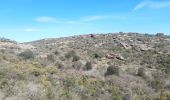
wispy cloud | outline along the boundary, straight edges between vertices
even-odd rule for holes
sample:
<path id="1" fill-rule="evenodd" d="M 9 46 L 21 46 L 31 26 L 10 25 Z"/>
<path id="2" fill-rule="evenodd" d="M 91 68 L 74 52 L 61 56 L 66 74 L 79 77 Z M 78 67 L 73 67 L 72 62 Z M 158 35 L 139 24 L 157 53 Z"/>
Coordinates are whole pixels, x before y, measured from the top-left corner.
<path id="1" fill-rule="evenodd" d="M 26 32 L 35 32 L 40 31 L 40 29 L 34 28 L 27 28 L 23 30 Z"/>
<path id="2" fill-rule="evenodd" d="M 67 21 L 68 24 L 78 24 L 91 22 L 105 20 L 113 20 L 114 19 L 119 20 L 123 20 L 127 19 L 123 16 L 107 15 L 94 15 L 96 16 L 91 16 L 81 17 L 80 19 L 71 21 Z"/>
<path id="3" fill-rule="evenodd" d="M 56 18 L 44 16 L 43 17 L 39 17 L 34 20 L 38 22 L 50 23 L 54 23 L 58 22 Z"/>
<path id="4" fill-rule="evenodd" d="M 115 15 L 98 15 L 96 16 L 90 16 L 81 18 L 80 21 L 86 22 L 100 20 L 104 20 L 108 19 L 113 20 L 113 19 L 120 20 L 124 20 L 127 18 L 125 16 Z"/>
<path id="5" fill-rule="evenodd" d="M 115 19 L 118 20 L 122 20 L 127 19 L 123 16 L 109 15 L 96 15 L 92 16 L 88 16 L 82 17 L 76 20 L 57 20 L 57 18 L 53 17 L 46 17 L 48 16 L 44 17 L 39 17 L 35 19 L 37 22 L 52 23 L 56 23 L 71 24 L 83 24 L 96 21 L 107 20 L 111 20 Z"/>
<path id="6" fill-rule="evenodd" d="M 81 24 L 89 22 L 97 21 L 107 19 L 109 19 L 111 16 L 106 15 L 108 16 L 104 15 L 104 16 L 97 15 L 99 16 L 91 16 L 81 17 L 80 19 L 76 20 L 70 20 L 65 22 L 68 24 Z"/>
<path id="7" fill-rule="evenodd" d="M 108 19 L 112 18 L 114 16 L 106 15 L 100 15 L 96 16 L 90 16 L 81 18 L 80 21 L 86 22 L 99 20 Z"/>
<path id="8" fill-rule="evenodd" d="M 147 6 L 149 6 L 147 5 L 151 3 L 148 1 L 144 1 L 146 2 L 141 2 L 138 4 L 137 5 L 134 9 L 134 10 L 138 10 L 143 8 Z"/>
<path id="9" fill-rule="evenodd" d="M 165 8 L 170 7 L 170 1 L 145 1 L 141 2 L 135 6 L 137 7 L 134 8 L 134 10 L 138 10 L 144 8 L 150 8 L 154 9 L 161 8 Z"/>

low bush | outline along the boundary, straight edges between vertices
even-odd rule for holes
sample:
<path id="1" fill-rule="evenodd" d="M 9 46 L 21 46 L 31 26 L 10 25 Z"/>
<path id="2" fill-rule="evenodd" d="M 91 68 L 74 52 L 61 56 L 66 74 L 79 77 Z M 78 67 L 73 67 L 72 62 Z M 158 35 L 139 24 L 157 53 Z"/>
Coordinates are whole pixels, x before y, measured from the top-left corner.
<path id="1" fill-rule="evenodd" d="M 166 74 L 170 74 L 170 54 L 165 55 L 167 54 L 165 54 L 161 54 L 163 55 L 159 55 L 157 58 L 157 63 L 159 67 L 157 68 L 162 69 L 162 71 L 166 73 Z"/>
<path id="2" fill-rule="evenodd" d="M 145 77 L 145 70 L 142 66 L 141 68 L 138 68 L 138 72 L 137 75 L 143 77 Z"/>
<path id="3" fill-rule="evenodd" d="M 104 55 L 100 52 L 96 52 L 93 54 L 93 58 L 102 58 L 103 56 Z"/>
<path id="4" fill-rule="evenodd" d="M 72 61 L 74 62 L 80 60 L 80 57 L 76 55 L 73 55 L 73 57 Z"/>
<path id="5" fill-rule="evenodd" d="M 76 62 L 74 62 L 72 66 L 73 68 L 77 70 L 82 69 L 80 68 L 84 65 L 80 62 L 78 61 Z"/>
<path id="6" fill-rule="evenodd" d="M 25 59 L 30 59 L 35 57 L 33 52 L 30 50 L 26 50 L 22 52 L 18 55 L 21 57 Z"/>
<path id="7" fill-rule="evenodd" d="M 47 60 L 54 62 L 55 60 L 54 56 L 52 54 L 48 54 L 50 55 L 47 55 Z"/>
<path id="8" fill-rule="evenodd" d="M 56 56 L 60 54 L 59 53 L 58 50 L 55 50 L 54 53 Z"/>
<path id="9" fill-rule="evenodd" d="M 157 91 L 161 90 L 163 88 L 163 84 L 162 81 L 157 79 L 158 80 L 151 81 L 151 84 L 150 84 L 152 88 L 153 88 Z"/>
<path id="10" fill-rule="evenodd" d="M 92 68 L 92 63 L 88 61 L 88 63 L 87 61 L 83 69 L 86 70 L 91 70 Z"/>
<path id="11" fill-rule="evenodd" d="M 75 54 L 76 56 L 76 52 L 72 50 L 72 51 L 67 52 L 65 55 L 65 57 L 69 59 L 70 58 L 74 56 Z"/>
<path id="12" fill-rule="evenodd" d="M 170 91 L 163 91 L 162 93 L 161 91 L 160 99 L 158 100 L 170 100 Z"/>
<path id="13" fill-rule="evenodd" d="M 61 61 L 65 61 L 67 59 L 63 56 L 61 56 L 59 58 Z"/>
<path id="14" fill-rule="evenodd" d="M 60 62 L 56 62 L 55 65 L 58 69 L 61 69 L 65 66 Z"/>
<path id="15" fill-rule="evenodd" d="M 105 76 L 112 75 L 119 75 L 120 74 L 119 71 L 120 71 L 118 66 L 109 66 L 107 69 L 106 74 L 105 72 Z"/>

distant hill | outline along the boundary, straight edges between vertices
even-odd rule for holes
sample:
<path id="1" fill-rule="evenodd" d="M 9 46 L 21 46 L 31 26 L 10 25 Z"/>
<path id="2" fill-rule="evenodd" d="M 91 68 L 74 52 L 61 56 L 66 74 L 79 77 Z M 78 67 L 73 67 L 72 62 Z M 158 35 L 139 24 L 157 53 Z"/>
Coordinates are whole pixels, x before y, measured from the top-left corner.
<path id="1" fill-rule="evenodd" d="M 8 42 L 15 43 L 17 42 L 6 38 L 4 38 L 0 37 L 0 42 Z"/>
<path id="2" fill-rule="evenodd" d="M 162 33 L 158 33 L 154 35 L 138 33 L 125 33 L 121 32 L 119 33 L 97 34 L 92 34 L 58 38 L 45 39 L 24 43 L 18 43 L 8 39 L 0 38 L 0 100 L 170 100 L 170 37 L 165 35 Z"/>

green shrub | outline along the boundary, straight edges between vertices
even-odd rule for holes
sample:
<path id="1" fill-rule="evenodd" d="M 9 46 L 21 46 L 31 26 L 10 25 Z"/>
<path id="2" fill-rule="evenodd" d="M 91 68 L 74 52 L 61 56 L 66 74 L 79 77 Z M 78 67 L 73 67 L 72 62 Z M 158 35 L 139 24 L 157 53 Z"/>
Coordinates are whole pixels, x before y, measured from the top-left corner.
<path id="1" fill-rule="evenodd" d="M 156 33 L 156 36 L 159 37 L 163 37 L 164 35 L 164 33 Z"/>
<path id="2" fill-rule="evenodd" d="M 65 57 L 69 59 L 70 58 L 74 56 L 75 54 L 76 56 L 76 52 L 72 50 L 72 51 L 67 52 L 65 55 Z"/>
<path id="3" fill-rule="evenodd" d="M 53 91 L 53 87 L 48 86 L 46 90 L 47 90 L 46 93 L 47 91 L 46 95 L 47 99 L 50 100 L 56 100 L 54 99 L 55 97 L 55 92 Z"/>
<path id="4" fill-rule="evenodd" d="M 157 58 L 157 62 L 160 70 L 161 68 L 162 70 L 163 71 L 168 74 L 170 74 L 170 54 L 165 55 L 167 54 L 161 54 L 163 55 L 159 55 Z"/>
<path id="5" fill-rule="evenodd" d="M 26 50 L 22 52 L 18 55 L 21 57 L 25 59 L 30 59 L 35 57 L 33 52 L 30 50 Z"/>
<path id="6" fill-rule="evenodd" d="M 58 50 L 55 50 L 54 53 L 55 55 L 59 55 L 59 54 Z"/>
<path id="7" fill-rule="evenodd" d="M 61 61 L 65 61 L 66 60 L 64 56 L 60 56 L 59 58 Z"/>
<path id="8" fill-rule="evenodd" d="M 74 62 L 80 60 L 80 57 L 76 55 L 73 55 L 73 57 L 72 61 Z"/>
<path id="9" fill-rule="evenodd" d="M 10 80 L 5 79 L 1 79 L 0 82 L 0 89 L 2 89 L 6 87 L 7 85 L 8 87 L 9 81 Z"/>
<path id="10" fill-rule="evenodd" d="M 141 56 L 141 65 L 148 64 L 146 65 L 152 66 L 154 66 L 152 65 L 156 63 L 156 55 L 158 54 L 157 51 L 153 50 L 147 50 L 149 51 L 144 51 L 142 55 Z"/>
<path id="11" fill-rule="evenodd" d="M 92 68 L 92 63 L 88 61 L 88 63 L 87 61 L 83 69 L 86 70 L 91 70 Z"/>
<path id="12" fill-rule="evenodd" d="M 65 66 L 60 62 L 56 62 L 55 66 L 59 69 L 61 69 Z"/>
<path id="13" fill-rule="evenodd" d="M 89 56 L 95 59 L 100 58 L 101 58 L 105 55 L 104 54 L 101 50 L 94 50 L 96 51 L 89 50 L 88 53 Z"/>
<path id="14" fill-rule="evenodd" d="M 162 89 L 163 88 L 163 84 L 162 81 L 157 79 L 158 80 L 151 81 L 151 84 L 150 84 L 152 88 L 153 88 L 157 91 Z"/>
<path id="15" fill-rule="evenodd" d="M 80 58 L 76 53 L 76 52 L 72 50 L 73 51 L 70 51 L 65 54 L 65 58 L 69 59 L 72 58 L 72 62 L 78 61 Z"/>
<path id="16" fill-rule="evenodd" d="M 83 64 L 82 63 L 78 61 L 79 62 L 74 62 L 72 66 L 73 68 L 79 70 L 82 66 Z"/>
<path id="17" fill-rule="evenodd" d="M 160 98 L 159 100 L 170 100 L 170 91 L 163 91 L 162 93 L 161 91 Z"/>
<path id="18" fill-rule="evenodd" d="M 119 75 L 119 67 L 117 66 L 110 66 L 107 68 L 107 72 L 106 70 L 105 76 L 112 75 Z"/>
<path id="19" fill-rule="evenodd" d="M 137 75 L 143 77 L 145 77 L 145 69 L 142 67 L 138 69 L 138 71 Z"/>
<path id="20" fill-rule="evenodd" d="M 47 55 L 47 60 L 54 62 L 55 60 L 53 55 L 52 54 L 48 54 L 50 55 Z"/>
<path id="21" fill-rule="evenodd" d="M 97 52 L 93 54 L 93 58 L 102 58 L 103 56 L 101 53 Z"/>
<path id="22" fill-rule="evenodd" d="M 29 67 L 28 71 L 30 75 L 35 75 L 33 76 L 37 77 L 41 75 L 45 72 L 45 70 L 41 68 L 32 66 L 29 66 Z"/>
<path id="23" fill-rule="evenodd" d="M 41 75 L 41 72 L 38 70 L 34 70 L 30 73 L 33 75 L 37 77 Z"/>

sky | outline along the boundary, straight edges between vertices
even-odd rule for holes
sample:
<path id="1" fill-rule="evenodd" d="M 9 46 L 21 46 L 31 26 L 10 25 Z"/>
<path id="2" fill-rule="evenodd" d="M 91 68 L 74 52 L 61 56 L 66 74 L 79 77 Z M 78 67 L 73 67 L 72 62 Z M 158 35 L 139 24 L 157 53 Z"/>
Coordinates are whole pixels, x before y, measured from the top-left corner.
<path id="1" fill-rule="evenodd" d="M 162 32 L 170 36 L 170 0 L 0 0 L 0 37 L 8 38 L 20 42 L 26 42 L 46 38 L 54 38 L 70 36 L 84 34 L 96 33 L 125 32 L 134 32 L 155 34 L 158 32 Z"/>

